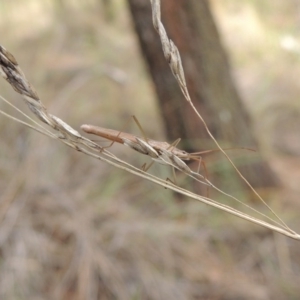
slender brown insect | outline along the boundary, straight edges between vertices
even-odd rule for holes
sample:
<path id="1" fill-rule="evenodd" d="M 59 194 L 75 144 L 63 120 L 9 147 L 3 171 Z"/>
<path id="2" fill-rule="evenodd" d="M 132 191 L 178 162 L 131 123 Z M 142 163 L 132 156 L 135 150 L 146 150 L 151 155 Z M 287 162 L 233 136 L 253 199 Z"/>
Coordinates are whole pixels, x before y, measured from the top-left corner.
<path id="1" fill-rule="evenodd" d="M 142 139 L 139 137 L 132 134 L 111 129 L 104 128 L 92 125 L 85 125 L 87 124 L 81 126 L 81 129 L 87 133 L 96 135 L 112 141 L 112 144 L 106 147 L 109 147 L 115 142 L 125 145 L 135 150 L 140 153 L 150 156 L 153 160 L 163 164 L 173 165 L 184 172 L 200 176 L 205 179 L 205 177 L 199 174 L 200 165 L 203 165 L 206 174 L 207 172 L 205 164 L 200 155 L 201 154 L 212 152 L 217 150 L 210 150 L 201 152 L 189 153 L 176 147 L 180 140 L 180 139 L 177 140 L 172 144 L 165 142 L 158 141 L 146 138 Z M 183 160 L 195 160 L 199 162 L 198 172 L 194 172 L 185 164 Z M 133 115 L 133 118 L 142 132 L 143 130 L 137 119 Z M 150 169 L 150 165 L 146 170 Z"/>
<path id="2" fill-rule="evenodd" d="M 118 131 L 111 129 L 104 128 L 92 125 L 82 125 L 81 129 L 87 133 L 97 135 L 113 142 L 107 147 L 111 147 L 111 145 L 115 142 L 125 145 L 135 150 L 140 153 L 150 156 L 153 160 L 161 164 L 170 165 L 186 173 L 190 174 L 194 176 L 200 177 L 205 180 L 206 176 L 199 174 L 200 165 L 203 165 L 206 174 L 207 173 L 206 166 L 199 153 L 189 153 L 176 147 L 180 140 L 181 139 L 176 140 L 172 145 L 166 142 L 162 142 L 146 138 L 142 139 L 139 137 L 129 133 Z M 195 160 L 199 162 L 199 166 L 197 172 L 193 172 L 186 164 L 183 160 Z M 141 131 L 143 132 L 142 128 L 137 119 L 133 116 L 134 119 Z M 152 164 L 151 163 L 148 167 L 144 166 L 142 167 L 145 172 L 150 168 Z M 174 179 L 175 178 L 175 174 L 173 170 Z"/>
<path id="3" fill-rule="evenodd" d="M 111 129 L 104 128 L 92 125 L 82 125 L 81 129 L 87 133 L 96 135 L 102 137 L 111 141 L 123 144 L 130 147 L 135 150 L 141 153 L 149 156 L 156 161 L 161 155 L 165 157 L 164 161 L 168 157 L 174 162 L 178 157 L 181 160 L 201 160 L 200 156 L 196 156 L 178 148 L 176 146 L 180 140 L 175 141 L 174 146 L 166 142 L 163 142 L 150 139 L 146 139 L 144 140 L 139 137 L 132 134 Z M 173 155 L 177 158 L 172 159 Z M 171 163 L 170 159 L 167 163 Z"/>
<path id="4" fill-rule="evenodd" d="M 121 143 L 133 148 L 138 144 L 140 145 L 144 143 L 149 145 L 144 147 L 150 146 L 157 151 L 160 151 L 161 149 L 170 150 L 177 156 L 182 159 L 189 160 L 191 155 L 185 151 L 177 148 L 166 142 L 163 142 L 150 139 L 143 140 L 137 136 L 132 134 L 111 129 L 104 128 L 92 125 L 85 125 L 87 124 L 81 126 L 81 129 L 87 133 L 96 135 L 104 138 L 109 140 L 113 142 Z M 139 148 L 134 150 L 144 154 L 150 155 Z"/>
<path id="5" fill-rule="evenodd" d="M 170 151 L 174 155 L 183 160 L 194 160 L 201 161 L 201 157 L 199 157 L 199 154 L 202 154 L 214 151 L 214 150 L 193 153 L 189 153 L 176 147 L 180 140 L 181 139 L 177 139 L 174 143 L 171 144 L 164 142 L 148 139 L 145 134 L 142 127 L 136 117 L 132 115 L 132 117 L 142 133 L 144 137 L 144 139 L 129 133 L 118 131 L 111 129 L 104 128 L 92 125 L 82 125 L 81 129 L 87 133 L 96 135 L 112 141 L 112 145 L 115 142 L 123 144 L 130 147 L 139 152 L 143 154 L 148 155 L 155 159 L 160 155 L 162 150 Z M 110 147 L 111 145 L 107 146 Z"/>

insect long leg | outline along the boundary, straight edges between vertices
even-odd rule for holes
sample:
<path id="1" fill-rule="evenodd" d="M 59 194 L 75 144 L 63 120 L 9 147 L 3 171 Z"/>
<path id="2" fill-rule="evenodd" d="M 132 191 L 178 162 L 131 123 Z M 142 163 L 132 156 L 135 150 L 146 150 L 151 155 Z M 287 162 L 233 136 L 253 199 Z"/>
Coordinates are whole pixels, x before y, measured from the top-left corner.
<path id="1" fill-rule="evenodd" d="M 181 138 L 176 139 L 171 145 L 170 143 L 170 148 L 168 150 L 172 151 L 172 149 L 175 149 L 181 140 Z"/>
<path id="2" fill-rule="evenodd" d="M 116 140 L 112 140 L 111 143 L 106 146 L 102 146 L 102 149 L 108 149 L 114 145 L 114 143 L 118 142 Z M 118 138 L 121 132 L 119 132 L 119 134 L 115 137 Z"/>
<path id="3" fill-rule="evenodd" d="M 148 139 L 140 123 L 137 118 L 133 115 L 132 116 L 132 117 L 139 129 L 142 134 L 145 141 L 148 142 Z"/>
<path id="4" fill-rule="evenodd" d="M 190 158 L 194 160 L 199 162 L 198 163 L 197 171 L 196 173 L 200 175 L 200 170 L 202 165 L 203 166 L 204 172 L 204 180 L 207 181 L 208 179 L 208 169 L 207 171 L 206 165 L 204 161 L 200 155 L 199 157 L 195 158 L 197 157 L 192 157 Z M 207 197 L 209 197 L 209 191 L 210 187 L 208 185 L 207 187 Z"/>

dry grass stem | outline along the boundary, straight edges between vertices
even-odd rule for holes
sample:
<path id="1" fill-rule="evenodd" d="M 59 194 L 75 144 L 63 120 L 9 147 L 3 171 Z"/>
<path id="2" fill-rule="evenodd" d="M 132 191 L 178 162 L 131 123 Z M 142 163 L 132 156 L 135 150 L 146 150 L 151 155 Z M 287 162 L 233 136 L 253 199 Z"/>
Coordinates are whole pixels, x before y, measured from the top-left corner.
<path id="1" fill-rule="evenodd" d="M 17 119 L 3 112 L 2 114 L 33 129 L 54 139 L 58 139 L 73 149 L 100 160 L 157 184 L 161 186 L 216 208 L 287 236 L 299 240 L 300 236 L 289 228 L 283 221 L 277 222 L 260 213 L 263 216 L 269 219 L 272 223 L 254 217 L 206 197 L 195 194 L 176 185 L 164 179 L 157 177 L 131 165 L 117 157 L 104 148 L 89 139 L 85 138 L 81 134 L 59 118 L 49 113 L 41 101 L 37 93 L 26 78 L 13 55 L 7 51 L 4 47 L 0 46 L 0 71 L 1 75 L 13 88 L 17 93 L 21 94 L 28 107 L 40 120 L 51 128 L 51 131 L 42 127 L 38 123 L 34 122 L 35 126 L 28 123 Z M 162 41 L 164 53 L 179 84 L 187 100 L 191 103 L 185 82 L 184 76 L 179 53 L 175 45 L 168 38 L 160 20 L 160 5 L 159 1 L 151 1 L 153 10 L 154 24 L 160 35 Z M 134 145 L 130 144 L 133 141 L 127 141 L 128 145 L 134 147 L 138 145 L 138 151 L 148 155 L 162 163 L 169 165 L 185 173 L 201 183 L 211 186 L 225 195 L 239 202 L 241 201 L 232 196 L 227 194 L 216 187 L 201 175 L 189 169 L 187 166 L 172 150 L 164 149 L 159 153 L 150 145 L 146 142 L 140 139 Z"/>
<path id="2" fill-rule="evenodd" d="M 163 51 L 165 58 L 169 64 L 171 70 L 178 83 L 181 90 L 184 96 L 194 111 L 201 121 L 205 128 L 208 134 L 214 142 L 218 148 L 224 155 L 233 167 L 238 174 L 242 179 L 249 187 L 258 198 L 272 213 L 275 217 L 279 219 L 281 223 L 286 229 L 294 234 L 297 234 L 289 228 L 285 223 L 274 211 L 262 198 L 256 191 L 243 175 L 242 175 L 233 162 L 219 144 L 210 131 L 205 121 L 194 105 L 190 97 L 186 83 L 184 72 L 179 51 L 177 47 L 174 43 L 168 36 L 161 20 L 161 4 L 160 0 L 150 0 L 151 4 L 152 10 L 153 25 L 159 35 L 161 42 Z"/>
<path id="3" fill-rule="evenodd" d="M 171 39 L 168 38 L 166 31 L 161 20 L 161 15 L 160 0 L 151 0 L 153 20 L 154 27 L 158 33 L 161 41 L 164 54 L 165 57 L 168 62 L 172 72 L 176 79 L 183 94 L 188 102 L 203 124 L 208 134 L 214 142 L 220 151 L 222 152 L 241 178 L 249 187 L 262 203 L 279 219 L 280 219 L 274 211 L 268 205 L 262 198 L 255 190 L 243 175 L 242 175 L 233 162 L 219 144 L 210 131 L 205 121 L 194 105 L 190 97 L 186 83 L 185 77 L 182 65 L 180 54 L 176 46 Z M 288 229 L 285 223 L 281 220 L 280 220 L 284 226 Z"/>
<path id="4" fill-rule="evenodd" d="M 173 146 L 166 142 L 162 142 L 146 138 L 143 141 L 141 138 L 129 133 L 104 128 L 92 125 L 87 125 L 85 124 L 81 126 L 82 130 L 90 134 L 93 134 L 112 141 L 112 143 L 116 142 L 125 145 L 142 154 L 150 156 L 152 160 L 160 164 L 167 165 L 184 173 L 198 182 L 208 186 L 239 203 L 248 209 L 266 218 L 273 223 L 282 227 L 282 224 L 276 221 L 229 194 L 223 191 L 217 187 L 204 176 L 197 172 L 192 171 L 183 160 L 195 159 L 200 161 L 200 158 Z M 149 168 L 143 169 L 148 172 Z M 112 144 L 106 148 L 106 149 L 112 146 Z"/>

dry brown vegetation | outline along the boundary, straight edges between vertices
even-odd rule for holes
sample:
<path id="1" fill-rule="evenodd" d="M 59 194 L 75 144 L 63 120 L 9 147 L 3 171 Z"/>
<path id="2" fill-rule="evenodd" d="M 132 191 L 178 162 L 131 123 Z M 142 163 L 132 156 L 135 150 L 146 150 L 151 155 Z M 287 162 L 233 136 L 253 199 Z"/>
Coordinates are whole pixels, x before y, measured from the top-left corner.
<path id="1" fill-rule="evenodd" d="M 300 292 L 298 283 L 300 260 L 299 246 L 296 242 L 188 200 L 180 201 L 173 198 L 170 192 L 143 180 L 86 157 L 18 124 L 1 117 L 0 210 L 0 299 L 288 299 L 296 299 Z M 109 22 L 104 18 L 101 3 L 94 1 L 64 1 L 64 6 L 51 1 L 41 3 L 33 0 L 27 1 L 1 2 L 0 29 L 4 46 L 18 56 L 18 61 L 50 111 L 76 128 L 87 122 L 120 129 L 131 114 L 137 115 L 150 137 L 159 139 L 163 137 L 152 88 L 148 81 L 134 38 L 124 1 L 113 1 L 113 19 Z M 296 85 L 298 55 L 274 46 L 284 34 L 277 31 L 276 22 L 286 24 L 279 12 L 270 11 L 258 33 L 262 35 L 260 50 L 238 43 L 240 36 L 226 35 L 229 47 L 233 47 L 232 53 L 239 83 L 259 128 L 266 128 L 267 136 L 259 133 L 267 152 L 286 185 L 286 189 L 273 198 L 276 209 L 295 229 L 299 228 L 297 198 L 293 195 L 298 194 L 297 157 L 275 155 L 273 150 L 281 151 L 292 145 L 293 155 L 297 149 L 297 138 L 293 135 L 285 142 L 284 137 L 291 131 L 290 121 L 296 122 L 297 106 L 294 101 L 299 94 Z M 227 1 L 225 6 L 214 0 L 218 17 L 232 19 L 240 12 L 233 9 L 236 1 Z M 0 84 L 1 94 L 22 109 L 27 110 L 17 94 L 2 80 Z M 146 159 L 142 156 L 131 157 L 129 150 L 114 146 L 113 152 L 140 166 Z M 281 136 L 273 136 L 278 120 L 273 116 L 281 116 Z M 163 167 L 157 166 L 155 171 L 166 177 L 170 173 Z M 1 103 L 1 108 L 15 115 L 15 111 Z M 292 19 L 293 11 L 287 4 L 285 12 Z M 270 36 L 266 49 L 263 34 Z M 266 67 L 276 63 L 278 67 L 271 70 Z"/>

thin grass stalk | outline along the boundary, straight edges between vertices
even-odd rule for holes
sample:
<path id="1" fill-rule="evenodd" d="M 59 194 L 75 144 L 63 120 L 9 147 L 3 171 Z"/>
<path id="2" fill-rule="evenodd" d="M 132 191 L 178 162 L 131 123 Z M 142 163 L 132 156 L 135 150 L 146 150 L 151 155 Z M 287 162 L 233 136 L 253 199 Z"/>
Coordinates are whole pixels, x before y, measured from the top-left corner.
<path id="1" fill-rule="evenodd" d="M 203 117 L 198 111 L 194 105 L 189 94 L 182 64 L 180 53 L 177 47 L 174 43 L 168 36 L 161 20 L 161 4 L 160 0 L 150 0 L 151 4 L 153 25 L 159 36 L 162 46 L 163 51 L 165 58 L 169 64 L 171 70 L 185 98 L 204 126 L 208 134 L 213 141 L 221 152 L 226 158 L 230 163 L 241 178 L 249 187 L 252 191 L 258 198 L 272 213 L 281 223 L 289 232 L 295 233 L 285 223 L 275 212 L 263 199 L 252 186 L 248 181 L 241 173 L 227 154 L 222 148 L 217 141 L 213 135 L 210 131 Z"/>
<path id="2" fill-rule="evenodd" d="M 166 188 L 231 214 L 282 234 L 295 239 L 300 240 L 300 235 L 288 228 L 284 228 L 274 225 L 239 211 L 228 206 L 217 202 L 212 199 L 195 194 L 176 185 L 166 180 L 157 177 L 133 166 L 122 160 L 92 141 L 84 137 L 77 131 L 59 118 L 49 113 L 39 98 L 37 93 L 26 78 L 13 55 L 0 45 L 0 74 L 12 87 L 17 93 L 21 94 L 29 108 L 38 118 L 38 119 L 52 128 L 54 132 L 50 132 L 46 129 L 42 129 L 13 117 L 2 112 L 6 116 L 52 138 L 57 139 L 74 149 L 87 155 L 95 158 L 140 177 Z"/>

